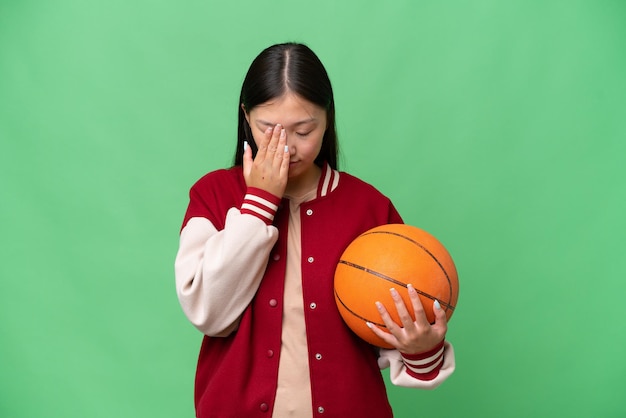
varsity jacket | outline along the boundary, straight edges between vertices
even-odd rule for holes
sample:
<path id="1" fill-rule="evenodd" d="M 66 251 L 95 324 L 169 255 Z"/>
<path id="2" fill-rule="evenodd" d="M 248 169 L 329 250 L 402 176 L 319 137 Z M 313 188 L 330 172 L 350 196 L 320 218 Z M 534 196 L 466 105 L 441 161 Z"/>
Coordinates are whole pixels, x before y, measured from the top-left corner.
<path id="1" fill-rule="evenodd" d="M 277 382 L 280 347 L 289 203 L 259 189 L 247 188 L 240 167 L 208 173 L 193 185 L 181 232 L 180 248 L 176 260 L 176 285 L 181 306 L 191 322 L 205 334 L 198 359 L 195 386 L 195 404 L 197 417 L 271 417 Z M 334 271 L 340 256 L 349 243 L 364 231 L 382 224 L 403 222 L 391 201 L 370 185 L 346 173 L 336 171 L 324 165 L 315 200 L 300 205 L 302 245 L 302 280 L 311 387 L 314 417 L 393 417 L 379 368 L 389 367 L 393 384 L 426 388 L 436 387 L 454 370 L 454 353 L 447 341 L 428 353 L 403 357 L 395 350 L 380 350 L 368 344 L 352 333 L 342 320 L 336 307 L 333 292 Z M 244 304 L 232 305 L 231 300 L 241 299 L 241 294 L 248 298 Z"/>

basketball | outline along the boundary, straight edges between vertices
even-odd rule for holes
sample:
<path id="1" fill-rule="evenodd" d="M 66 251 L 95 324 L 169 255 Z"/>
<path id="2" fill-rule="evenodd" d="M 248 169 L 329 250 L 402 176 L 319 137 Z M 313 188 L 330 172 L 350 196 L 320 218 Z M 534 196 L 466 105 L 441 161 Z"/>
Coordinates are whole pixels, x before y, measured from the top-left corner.
<path id="1" fill-rule="evenodd" d="M 373 333 L 366 325 L 366 320 L 386 331 L 385 326 L 375 305 L 378 300 L 386 307 L 393 321 L 401 325 L 390 291 L 392 287 L 396 289 L 404 301 L 411 316 L 415 319 L 406 284 L 412 284 L 418 294 L 429 322 L 434 323 L 433 301 L 438 300 L 449 321 L 456 306 L 459 288 L 457 272 L 452 258 L 445 247 L 433 236 L 425 231 L 413 226 L 402 224 L 388 224 L 371 229 L 360 235 L 345 249 L 337 265 L 334 277 L 334 294 L 338 309 L 345 323 L 361 338 L 374 345 L 385 348 L 393 348 Z"/>

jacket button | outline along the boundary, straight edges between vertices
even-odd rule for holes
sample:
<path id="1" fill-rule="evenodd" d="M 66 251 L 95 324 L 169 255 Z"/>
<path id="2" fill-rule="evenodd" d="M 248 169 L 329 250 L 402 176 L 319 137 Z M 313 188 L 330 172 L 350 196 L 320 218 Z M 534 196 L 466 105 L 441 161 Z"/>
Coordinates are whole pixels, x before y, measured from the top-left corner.
<path id="1" fill-rule="evenodd" d="M 269 301 L 269 305 L 272 307 L 276 307 L 278 303 L 276 299 L 272 299 Z"/>
<path id="2" fill-rule="evenodd" d="M 313 210 L 312 209 L 308 209 L 306 212 L 307 215 L 310 216 L 313 214 Z"/>
<path id="3" fill-rule="evenodd" d="M 324 413 L 325 410 L 324 407 L 320 406 L 318 407 L 318 411 L 320 414 Z"/>
<path id="4" fill-rule="evenodd" d="M 269 407 L 267 403 L 261 403 L 260 406 L 260 410 L 264 412 L 267 412 L 269 409 Z"/>
<path id="5" fill-rule="evenodd" d="M 273 255 L 273 260 L 276 261 L 280 260 L 281 257 L 280 254 L 277 253 Z"/>
<path id="6" fill-rule="evenodd" d="M 273 357 L 274 353 L 274 351 L 270 349 L 270 350 L 267 351 L 267 357 L 269 358 Z"/>
<path id="7" fill-rule="evenodd" d="M 317 360 L 321 360 L 322 359 L 322 355 L 319 353 L 318 352 L 315 356 L 315 357 Z"/>
<path id="8" fill-rule="evenodd" d="M 313 263 L 314 262 L 314 258 L 312 257 L 308 257 L 307 261 L 310 263 Z"/>
<path id="9" fill-rule="evenodd" d="M 310 303 L 310 309 L 316 309 L 317 306 L 315 302 L 311 302 L 313 303 Z"/>

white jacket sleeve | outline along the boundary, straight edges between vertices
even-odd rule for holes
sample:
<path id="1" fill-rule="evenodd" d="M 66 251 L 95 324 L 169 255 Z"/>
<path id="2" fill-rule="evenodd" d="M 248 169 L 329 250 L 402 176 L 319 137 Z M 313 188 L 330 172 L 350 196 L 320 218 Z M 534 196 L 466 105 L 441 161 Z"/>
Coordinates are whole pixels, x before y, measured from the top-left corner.
<path id="1" fill-rule="evenodd" d="M 223 230 L 218 231 L 208 219 L 199 217 L 191 218 L 181 231 L 180 244 L 175 263 L 176 289 L 183 311 L 195 327 L 208 336 L 226 336 L 235 330 L 242 314 L 253 298 L 260 284 L 268 262 L 270 252 L 278 237 L 278 230 L 259 217 L 232 207 L 228 212 Z"/>

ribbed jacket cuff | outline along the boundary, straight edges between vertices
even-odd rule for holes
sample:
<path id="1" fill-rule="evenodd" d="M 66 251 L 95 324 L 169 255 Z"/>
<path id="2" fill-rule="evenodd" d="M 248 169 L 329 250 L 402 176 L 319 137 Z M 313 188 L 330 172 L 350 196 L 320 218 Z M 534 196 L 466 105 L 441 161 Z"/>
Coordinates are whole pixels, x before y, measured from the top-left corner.
<path id="1" fill-rule="evenodd" d="M 241 214 L 250 214 L 260 219 L 267 225 L 271 225 L 277 210 L 281 199 L 274 195 L 262 189 L 252 187 L 248 187 L 246 194 L 240 210 Z"/>
<path id="2" fill-rule="evenodd" d="M 406 367 L 406 373 L 417 379 L 425 381 L 431 380 L 437 377 L 443 364 L 444 352 L 444 341 L 443 341 L 432 349 L 424 353 L 414 354 L 407 354 L 401 353 L 403 361 Z"/>

